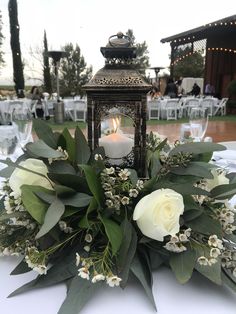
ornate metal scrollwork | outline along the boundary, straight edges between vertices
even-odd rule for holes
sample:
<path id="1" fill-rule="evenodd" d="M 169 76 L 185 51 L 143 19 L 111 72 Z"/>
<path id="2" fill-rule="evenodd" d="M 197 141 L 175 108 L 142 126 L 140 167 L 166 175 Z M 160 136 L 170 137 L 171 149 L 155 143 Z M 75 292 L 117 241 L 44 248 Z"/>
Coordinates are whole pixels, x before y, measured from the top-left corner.
<path id="1" fill-rule="evenodd" d="M 134 121 L 135 121 L 135 107 L 134 105 L 125 103 L 126 104 L 122 105 L 119 103 L 115 104 L 111 103 L 113 104 L 100 104 L 100 105 L 96 107 L 96 112 L 95 114 L 99 120 L 103 120 L 104 119 L 108 116 L 115 113 L 116 114 L 122 114 L 129 117 Z M 114 107 L 116 110 L 116 112 L 113 111 Z"/>
<path id="2" fill-rule="evenodd" d="M 123 86 L 130 85 L 139 85 L 143 83 L 143 80 L 139 77 L 127 77 L 115 79 L 115 78 L 104 77 L 102 78 L 95 78 L 93 81 L 94 84 L 99 85 L 125 85 Z"/>

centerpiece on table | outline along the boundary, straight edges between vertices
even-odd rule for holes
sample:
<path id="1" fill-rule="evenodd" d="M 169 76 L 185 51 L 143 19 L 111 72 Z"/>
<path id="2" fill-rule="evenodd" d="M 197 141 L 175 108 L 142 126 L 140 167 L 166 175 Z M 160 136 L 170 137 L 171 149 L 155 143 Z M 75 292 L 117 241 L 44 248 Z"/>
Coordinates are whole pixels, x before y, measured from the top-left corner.
<path id="1" fill-rule="evenodd" d="M 74 314 L 79 312 L 89 299 L 90 295 L 104 285 L 125 287 L 133 274 L 141 282 L 148 297 L 155 307 L 152 291 L 152 271 L 164 264 L 172 270 L 178 281 L 182 284 L 190 280 L 193 272 L 198 272 L 217 285 L 225 284 L 235 291 L 236 285 L 235 212 L 228 201 L 235 193 L 236 179 L 235 173 L 227 174 L 209 161 L 213 151 L 223 150 L 224 146 L 211 143 L 196 143 L 168 145 L 166 140 L 161 140 L 152 133 L 147 136 L 147 172 L 145 178 L 140 179 L 133 168 L 123 168 L 110 166 L 101 146 L 91 152 L 80 128 L 76 128 L 74 138 L 66 128 L 61 134 L 52 132 L 45 122 L 34 120 L 34 129 L 39 139 L 35 142 L 27 144 L 23 155 L 15 162 L 8 159 L 2 162 L 9 166 L 0 172 L 6 179 L 1 191 L 3 196 L 0 212 L 0 254 L 22 256 L 22 260 L 11 274 L 19 274 L 34 270 L 39 274 L 36 279 L 13 292 L 12 296 L 40 287 L 41 288 L 64 281 L 68 286 L 67 297 L 59 310 L 59 314 Z"/>
<path id="2" fill-rule="evenodd" d="M 105 67 L 98 72 L 85 87 L 88 105 L 88 144 L 80 128 L 76 129 L 73 137 L 66 128 L 61 133 L 53 132 L 44 121 L 34 120 L 34 130 L 38 138 L 36 142 L 27 144 L 23 155 L 15 162 L 8 159 L 2 162 L 8 166 L 0 174 L 7 179 L 2 188 L 2 202 L 0 212 L 0 251 L 2 255 L 22 255 L 22 260 L 11 274 L 18 274 L 33 270 L 40 274 L 36 279 L 13 292 L 12 296 L 37 288 L 65 282 L 67 286 L 67 296 L 58 314 L 77 314 L 93 294 L 104 285 L 125 287 L 133 275 L 143 286 L 148 297 L 155 308 L 155 303 L 152 294 L 152 271 L 163 264 L 171 268 L 180 283 L 187 283 L 195 270 L 216 284 L 224 284 L 235 290 L 236 285 L 235 214 L 228 201 L 236 192 L 236 178 L 234 174 L 229 174 L 210 163 L 212 152 L 225 149 L 222 145 L 210 143 L 194 143 L 169 145 L 167 139 L 161 140 L 153 134 L 146 135 L 146 94 L 150 87 L 136 70 L 133 61 L 135 50 L 128 37 L 118 32 L 117 37 L 111 36 L 107 47 L 100 48 L 106 60 Z M 116 125 L 106 139 L 102 136 L 103 126 L 114 120 L 120 122 L 119 129 Z M 134 133 L 129 135 L 130 127 L 120 132 L 129 117 Z"/>

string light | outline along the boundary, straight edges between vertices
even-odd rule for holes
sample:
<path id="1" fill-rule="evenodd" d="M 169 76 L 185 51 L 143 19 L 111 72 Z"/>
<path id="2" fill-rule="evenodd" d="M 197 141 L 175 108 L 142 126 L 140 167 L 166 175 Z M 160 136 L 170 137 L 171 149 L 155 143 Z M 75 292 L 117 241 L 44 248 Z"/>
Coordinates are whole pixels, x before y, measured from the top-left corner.
<path id="1" fill-rule="evenodd" d="M 194 54 L 195 53 L 203 53 L 204 51 L 204 49 L 200 49 L 198 50 L 197 50 L 193 52 L 189 52 L 182 56 L 178 58 L 172 63 L 171 62 L 171 66 L 175 65 L 179 62 L 186 58 L 187 57 L 188 57 Z M 236 55 L 236 51 L 235 49 L 219 47 L 213 47 L 211 48 L 207 48 L 207 51 L 211 51 L 224 52 L 235 53 Z"/>
<path id="2" fill-rule="evenodd" d="M 232 21 L 230 22 L 225 22 L 211 23 L 203 25 L 204 28 L 217 26 L 221 26 L 236 25 L 236 21 Z M 189 41 L 191 41 L 191 39 L 195 39 L 195 38 L 194 34 L 193 36 L 180 38 L 176 39 L 172 40 L 174 41 L 170 41 L 169 40 L 170 44 L 174 42 L 175 43 L 188 40 Z"/>

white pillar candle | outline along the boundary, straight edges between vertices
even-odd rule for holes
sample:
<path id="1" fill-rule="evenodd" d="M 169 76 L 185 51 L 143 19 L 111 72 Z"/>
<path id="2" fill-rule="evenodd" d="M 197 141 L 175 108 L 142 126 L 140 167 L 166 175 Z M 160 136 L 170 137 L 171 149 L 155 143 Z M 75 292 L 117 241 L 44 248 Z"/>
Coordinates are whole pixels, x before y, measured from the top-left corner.
<path id="1" fill-rule="evenodd" d="M 131 151 L 134 145 L 134 140 L 122 134 L 118 133 L 113 133 L 111 134 L 103 137 L 99 139 L 99 146 L 103 146 L 105 151 L 106 156 L 110 158 L 121 158 L 129 154 Z"/>

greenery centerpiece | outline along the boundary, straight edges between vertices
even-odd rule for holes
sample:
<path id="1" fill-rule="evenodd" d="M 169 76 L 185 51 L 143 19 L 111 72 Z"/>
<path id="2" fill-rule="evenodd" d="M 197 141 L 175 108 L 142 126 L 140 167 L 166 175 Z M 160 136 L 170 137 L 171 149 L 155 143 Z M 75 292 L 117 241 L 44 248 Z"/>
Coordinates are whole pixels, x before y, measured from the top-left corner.
<path id="1" fill-rule="evenodd" d="M 7 179 L 2 188 L 2 199 L 0 213 L 0 255 L 20 255 L 23 259 L 11 274 L 20 274 L 33 270 L 39 273 L 37 278 L 13 292 L 11 297 L 29 290 L 65 282 L 67 286 L 67 296 L 58 313 L 63 314 L 77 314 L 97 289 L 104 285 L 125 287 L 128 283 L 130 276 L 134 276 L 142 285 L 154 308 L 155 304 L 152 294 L 152 271 L 163 264 L 170 267 L 179 282 L 183 284 L 190 280 L 193 272 L 198 272 L 217 285 L 225 284 L 236 292 L 236 256 L 235 213 L 228 201 L 236 192 L 236 175 L 228 173 L 209 162 L 213 151 L 225 150 L 224 146 L 212 143 L 194 143 L 169 145 L 166 139 L 162 141 L 152 133 L 147 136 L 147 161 L 148 173 L 146 178 L 138 178 L 135 169 L 122 169 L 108 165 L 102 147 L 91 152 L 80 128 L 76 129 L 73 137 L 66 128 L 62 133 L 53 132 L 43 121 L 34 120 L 34 129 L 38 137 L 36 142 L 27 144 L 24 154 L 14 163 L 9 159 L 0 161 L 8 166 L 0 174 Z"/>

